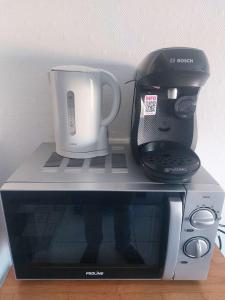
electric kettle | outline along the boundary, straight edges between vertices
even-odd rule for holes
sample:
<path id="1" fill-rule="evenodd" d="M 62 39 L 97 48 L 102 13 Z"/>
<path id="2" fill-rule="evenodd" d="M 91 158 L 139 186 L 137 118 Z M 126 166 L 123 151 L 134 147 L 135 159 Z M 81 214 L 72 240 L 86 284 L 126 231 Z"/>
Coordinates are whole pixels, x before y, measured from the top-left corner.
<path id="1" fill-rule="evenodd" d="M 59 155 L 70 158 L 90 158 L 98 156 L 104 156 L 108 154 L 108 138 L 107 127 L 114 119 L 119 111 L 120 103 L 120 87 L 115 77 L 110 73 L 105 70 L 76 65 L 71 65 L 67 66 L 61 66 L 53 67 L 50 72 L 50 86 L 53 103 L 54 123 L 56 150 Z M 102 89 L 103 85 L 108 85 L 112 88 L 113 94 L 113 101 L 111 110 L 109 114 L 106 118 L 102 119 L 102 106 L 103 102 L 102 95 Z"/>

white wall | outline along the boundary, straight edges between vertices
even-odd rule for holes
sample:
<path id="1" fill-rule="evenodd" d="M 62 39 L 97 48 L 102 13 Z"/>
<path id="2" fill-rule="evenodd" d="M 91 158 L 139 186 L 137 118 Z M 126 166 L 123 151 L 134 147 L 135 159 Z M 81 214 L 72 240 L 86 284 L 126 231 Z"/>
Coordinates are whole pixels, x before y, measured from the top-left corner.
<path id="1" fill-rule="evenodd" d="M 225 190 L 225 101 L 224 96 L 225 84 L 224 49 L 225 25 L 225 6 L 223 0 L 141 0 L 137 1 L 127 0 L 68 0 L 64 1 L 58 0 L 22 0 L 18 1 L 0 0 L 0 125 L 0 181 L 4 181 L 26 156 L 38 146 L 41 142 L 53 140 L 52 112 L 46 73 L 50 67 L 56 64 L 84 64 L 103 67 L 114 73 L 120 81 L 122 90 L 122 107 L 116 122 L 111 126 L 111 135 L 123 137 L 129 135 L 129 124 L 132 96 L 132 85 L 124 85 L 124 82 L 132 78 L 135 67 L 147 53 L 159 48 L 174 46 L 187 46 L 201 48 L 206 52 L 211 66 L 211 74 L 210 78 L 200 93 L 197 113 L 199 134 L 197 150 L 204 166 L 215 176 Z"/>

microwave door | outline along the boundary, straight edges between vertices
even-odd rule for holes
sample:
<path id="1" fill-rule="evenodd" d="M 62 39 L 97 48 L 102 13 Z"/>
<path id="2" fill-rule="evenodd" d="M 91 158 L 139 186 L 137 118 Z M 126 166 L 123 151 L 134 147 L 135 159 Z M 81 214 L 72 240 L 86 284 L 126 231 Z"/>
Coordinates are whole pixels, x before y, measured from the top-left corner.
<path id="1" fill-rule="evenodd" d="M 85 192 L 51 191 L 29 191 L 24 192 L 2 192 L 3 203 L 16 275 L 18 279 L 94 279 L 98 278 L 107 279 L 163 279 L 173 279 L 178 248 L 182 215 L 182 200 L 178 199 L 180 193 L 172 194 L 178 197 L 170 197 L 171 193 L 159 192 L 136 192 L 122 191 L 118 192 L 98 191 Z"/>
<path id="2" fill-rule="evenodd" d="M 180 198 L 178 197 L 169 197 L 169 220 L 168 241 L 166 255 L 164 270 L 163 274 L 162 279 L 168 280 L 173 278 L 177 261 L 179 251 L 180 243 L 180 237 L 182 221 L 182 202 Z"/>

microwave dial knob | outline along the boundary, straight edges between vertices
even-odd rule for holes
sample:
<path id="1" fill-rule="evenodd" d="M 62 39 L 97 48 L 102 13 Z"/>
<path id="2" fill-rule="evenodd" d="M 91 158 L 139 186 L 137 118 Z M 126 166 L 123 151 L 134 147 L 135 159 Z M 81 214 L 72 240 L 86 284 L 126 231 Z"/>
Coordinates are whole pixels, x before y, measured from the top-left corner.
<path id="1" fill-rule="evenodd" d="M 195 258 L 200 258 L 207 254 L 209 252 L 210 248 L 210 243 L 207 239 L 199 237 L 197 237 L 195 238 L 189 239 L 184 245 L 184 252 L 188 257 Z"/>
<path id="2" fill-rule="evenodd" d="M 197 210 L 196 210 L 191 214 L 190 218 L 190 222 L 192 226 L 199 229 L 203 229 L 208 227 L 214 224 L 216 217 L 215 213 L 210 209 L 206 208 L 201 208 Z"/>

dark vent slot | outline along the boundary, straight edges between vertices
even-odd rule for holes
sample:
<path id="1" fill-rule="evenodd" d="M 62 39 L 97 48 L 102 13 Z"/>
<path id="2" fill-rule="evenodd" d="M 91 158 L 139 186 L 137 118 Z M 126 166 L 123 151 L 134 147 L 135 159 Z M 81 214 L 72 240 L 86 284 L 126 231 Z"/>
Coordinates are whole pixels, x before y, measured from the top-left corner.
<path id="1" fill-rule="evenodd" d="M 97 169 L 101 168 L 105 168 L 105 157 L 103 156 L 99 157 L 96 157 L 92 158 L 90 164 L 90 168 L 97 168 Z"/>
<path id="2" fill-rule="evenodd" d="M 46 162 L 44 166 L 45 167 L 59 167 L 63 159 L 64 158 L 55 152 L 54 151 Z"/>
<path id="3" fill-rule="evenodd" d="M 113 153 L 112 156 L 112 168 L 127 168 L 127 166 L 126 157 L 124 153 Z"/>
<path id="4" fill-rule="evenodd" d="M 83 166 L 84 160 L 82 159 L 69 159 L 69 161 L 67 165 L 67 167 L 75 168 L 78 167 L 76 168 L 81 168 Z"/>

